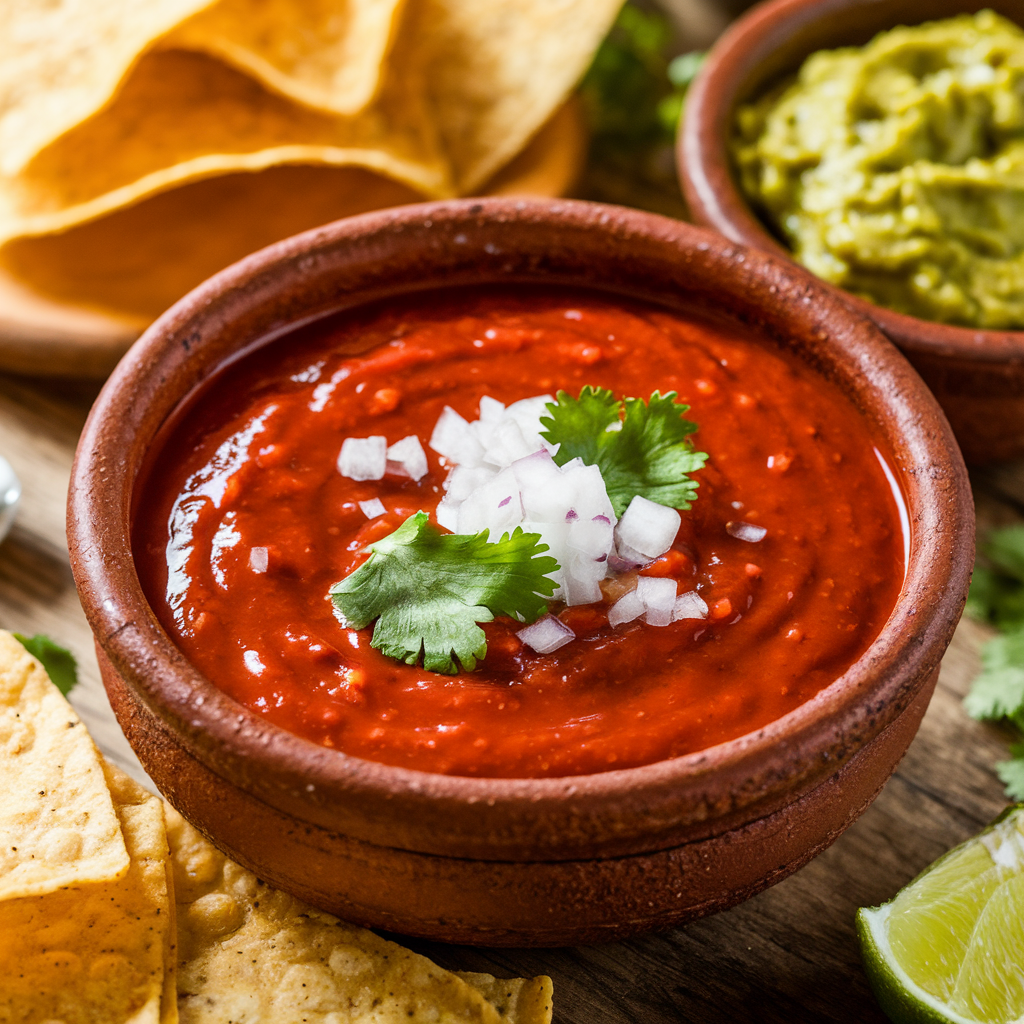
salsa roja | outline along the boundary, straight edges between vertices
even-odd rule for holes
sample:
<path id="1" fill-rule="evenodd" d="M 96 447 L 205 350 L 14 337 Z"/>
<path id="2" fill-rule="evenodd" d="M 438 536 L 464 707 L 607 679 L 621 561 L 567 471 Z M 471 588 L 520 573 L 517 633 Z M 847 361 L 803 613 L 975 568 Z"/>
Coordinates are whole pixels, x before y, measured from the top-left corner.
<path id="1" fill-rule="evenodd" d="M 834 386 L 779 347 L 734 324 L 584 292 L 521 287 L 430 292 L 351 311 L 291 332 L 226 367 L 188 401 L 161 435 L 136 494 L 133 546 L 142 585 L 163 626 L 192 663 L 239 703 L 301 737 L 354 756 L 431 772 L 486 777 L 567 776 L 637 766 L 707 748 L 764 726 L 797 707 L 840 676 L 874 641 L 893 608 L 904 578 L 906 534 L 899 497 L 866 420 Z M 336 616 L 327 591 L 366 558 L 364 549 L 420 509 L 432 514 L 442 496 L 447 467 L 426 444 L 445 405 L 474 421 L 483 395 L 508 403 L 561 389 L 576 395 L 585 384 L 608 388 L 621 397 L 675 390 L 699 426 L 695 444 L 710 456 L 672 549 L 640 573 L 676 578 L 680 593 L 695 589 L 708 606 L 707 618 L 654 627 L 639 619 L 612 629 L 607 616 L 615 580 L 605 603 L 553 608 L 577 639 L 549 654 L 537 654 L 516 637 L 522 623 L 500 618 L 486 625 L 488 655 L 475 671 L 443 676 L 388 658 L 370 646 L 372 628 L 348 630 Z M 412 433 L 427 449 L 429 472 L 418 482 L 388 473 L 382 480 L 354 481 L 338 473 L 338 452 L 345 438 L 385 435 L 390 443 Z M 358 504 L 376 497 L 388 511 L 370 520 Z"/>

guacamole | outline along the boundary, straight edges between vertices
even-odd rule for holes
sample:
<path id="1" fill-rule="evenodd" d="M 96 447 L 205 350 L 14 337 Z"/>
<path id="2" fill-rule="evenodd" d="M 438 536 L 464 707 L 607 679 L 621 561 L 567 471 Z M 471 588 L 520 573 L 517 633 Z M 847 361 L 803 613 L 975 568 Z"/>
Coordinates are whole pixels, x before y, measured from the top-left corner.
<path id="1" fill-rule="evenodd" d="M 1024 329 L 1024 31 L 989 10 L 910 28 L 904 26 L 881 34 L 864 47 L 817 52 L 806 60 L 795 79 L 737 112 L 732 148 L 743 189 L 755 208 L 791 246 L 796 259 L 820 277 L 882 306 L 931 320 L 991 329 Z"/>

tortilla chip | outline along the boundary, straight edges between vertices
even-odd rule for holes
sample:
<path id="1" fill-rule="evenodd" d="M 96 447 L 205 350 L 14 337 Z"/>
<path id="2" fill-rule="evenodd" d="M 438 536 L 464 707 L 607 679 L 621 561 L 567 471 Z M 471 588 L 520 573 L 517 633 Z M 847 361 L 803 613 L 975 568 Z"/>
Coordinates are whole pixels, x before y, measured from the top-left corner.
<path id="1" fill-rule="evenodd" d="M 0 178 L 0 259 L 17 280 L 53 298 L 127 316 L 153 317 L 211 273 L 266 243 L 326 221 L 383 205 L 474 192 L 536 136 L 576 83 L 614 16 L 620 0 L 487 0 L 348 0 L 331 21 L 332 0 L 220 0 L 144 43 L 149 48 L 121 78 L 114 96 L 34 150 L 15 174 Z M 546 162 L 531 185 L 518 172 L 511 191 L 547 190 L 552 168 Z M 554 179 L 567 182 L 574 175 L 583 148 L 570 145 Z M 311 185 L 309 193 L 276 187 L 302 166 Z M 105 16 L 133 0 L 103 0 Z M 203 188 L 204 181 L 218 178 L 224 185 Z M 46 81 L 30 86 L 50 95 Z"/>
<path id="2" fill-rule="evenodd" d="M 179 1016 L 183 1024 L 220 1024 L 224 1021 L 301 1020 L 310 1024 L 333 1024 L 343 1012 L 345 1021 L 381 1024 L 415 1021 L 498 1023 L 517 1020 L 503 1015 L 478 989 L 426 959 L 366 930 L 341 921 L 265 884 L 219 852 L 173 810 L 166 808 L 179 930 Z"/>
<path id="3" fill-rule="evenodd" d="M 191 183 L 62 233 L 15 240 L 0 252 L 0 261 L 16 276 L 60 300 L 152 319 L 211 274 L 272 242 L 343 217 L 378 208 L 419 201 L 422 197 L 408 187 L 360 168 L 282 166 L 259 172 L 228 175 Z"/>
<path id="4" fill-rule="evenodd" d="M 300 107 L 265 89 L 253 79 L 205 55 L 182 51 L 155 52 L 141 62 L 111 105 L 41 152 L 17 179 L 5 180 L 0 188 L 0 240 L 18 234 L 39 234 L 60 230 L 110 212 L 177 185 L 238 170 L 257 170 L 280 164 L 357 165 L 378 171 L 431 196 L 452 195 L 446 164 L 426 110 L 422 84 L 410 61 L 409 74 L 386 90 L 368 115 L 345 119 Z"/>
<path id="5" fill-rule="evenodd" d="M 499 979 L 488 974 L 465 972 L 453 972 L 481 993 L 498 1011 L 503 1022 L 510 1024 L 551 1024 L 553 1004 L 553 988 L 551 979 L 545 975 L 534 978 Z"/>
<path id="6" fill-rule="evenodd" d="M 382 65 L 398 29 L 403 0 L 305 0 L 301 3 L 279 0 L 254 3 L 250 0 L 224 0 L 190 18 L 161 41 L 161 47 L 189 49 L 208 53 L 256 77 L 266 86 L 299 103 L 342 115 L 356 114 L 374 99 L 381 81 Z"/>
<path id="7" fill-rule="evenodd" d="M 470 194 L 522 149 L 574 89 L 621 8 L 620 0 L 435 0 L 419 0 L 425 11 L 422 46 L 429 53 L 428 80 L 434 113 L 451 166 L 451 176 L 458 194 Z"/>
<path id="8" fill-rule="evenodd" d="M 86 884 L 37 896 L 0 901 L 0 961 L 4 970 L 0 994 L 0 1020 L 27 1024 L 57 1020 L 65 1024 L 171 1024 L 175 1019 L 173 1001 L 168 998 L 168 969 L 173 970 L 173 919 L 169 911 L 168 854 L 162 804 L 113 768 L 108 775 L 117 815 L 131 862 L 126 874 L 117 881 Z"/>
<path id="9" fill-rule="evenodd" d="M 38 151 L 105 104 L 141 54 L 157 37 L 209 4 L 211 0 L 146 0 L 142 3 L 119 0 L 87 0 L 83 2 L 41 2 L 37 0 L 5 0 L 0 6 L 0 174 L 15 175 Z"/>
<path id="10" fill-rule="evenodd" d="M 44 669 L 9 633 L 0 631 L 0 790 L 4 795 L 0 803 L 0 901 L 42 895 L 71 885 L 118 879 L 128 870 L 129 859 L 95 746 L 74 710 L 50 681 Z"/>

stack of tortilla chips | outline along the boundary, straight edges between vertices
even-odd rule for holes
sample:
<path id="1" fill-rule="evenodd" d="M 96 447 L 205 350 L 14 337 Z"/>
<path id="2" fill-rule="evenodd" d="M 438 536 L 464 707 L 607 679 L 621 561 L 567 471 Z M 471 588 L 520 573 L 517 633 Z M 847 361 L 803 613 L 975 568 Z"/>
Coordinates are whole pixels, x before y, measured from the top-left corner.
<path id="1" fill-rule="evenodd" d="M 321 1024 L 435 1021 L 447 1024 L 550 1024 L 552 983 L 547 977 L 501 981 L 488 975 L 447 973 L 422 956 L 315 909 L 267 885 L 220 853 L 176 813 L 101 758 L 77 715 L 49 680 L 41 665 L 8 633 L 0 633 L 0 907 L 0 1020 L 13 1024 L 45 1022 L 123 1024 L 305 1022 Z"/>
<path id="2" fill-rule="evenodd" d="M 402 202 L 474 194 L 520 151 L 568 97 L 614 17 L 622 0 L 55 0 L 5 0 L 0 6 L 0 266 L 43 295 L 146 321 L 211 273 L 264 244 L 344 215 Z"/>

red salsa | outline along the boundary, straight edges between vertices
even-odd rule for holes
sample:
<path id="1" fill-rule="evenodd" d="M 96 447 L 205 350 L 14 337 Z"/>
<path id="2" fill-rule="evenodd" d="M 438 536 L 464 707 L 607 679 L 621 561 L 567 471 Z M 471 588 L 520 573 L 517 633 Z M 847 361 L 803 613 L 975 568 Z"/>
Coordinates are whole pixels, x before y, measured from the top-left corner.
<path id="1" fill-rule="evenodd" d="M 904 538 L 899 507 L 868 425 L 838 389 L 781 350 L 734 325 L 595 294 L 524 288 L 427 293 L 346 313 L 294 331 L 226 368 L 181 410 L 153 455 L 134 512 L 134 550 L 143 588 L 165 629 L 191 661 L 233 699 L 297 735 L 358 757 L 432 772 L 491 777 L 566 776 L 641 765 L 709 747 L 764 726 L 800 705 L 842 674 L 878 636 L 894 605 L 904 577 Z M 369 646 L 373 628 L 347 630 L 335 614 L 327 591 L 365 559 L 363 549 L 419 510 L 434 513 L 448 469 L 427 444 L 445 404 L 472 421 L 485 394 L 506 403 L 563 389 L 576 396 L 584 385 L 605 386 L 621 398 L 675 390 L 699 425 L 694 444 L 710 458 L 696 474 L 700 492 L 671 549 L 641 573 L 675 578 L 679 593 L 696 590 L 709 607 L 708 618 L 655 627 L 639 620 L 611 628 L 607 616 L 616 583 L 604 603 L 552 609 L 576 632 L 576 639 L 548 655 L 537 654 L 515 636 L 522 625 L 505 618 L 484 625 L 489 652 L 476 671 L 444 676 L 393 660 Z M 390 444 L 414 433 L 428 452 L 429 473 L 418 483 L 397 475 L 359 483 L 338 473 L 337 458 L 344 438 L 384 435 Z M 358 502 L 381 499 L 387 514 L 369 520 Z M 742 539 L 737 522 L 768 530 L 757 543 Z"/>

